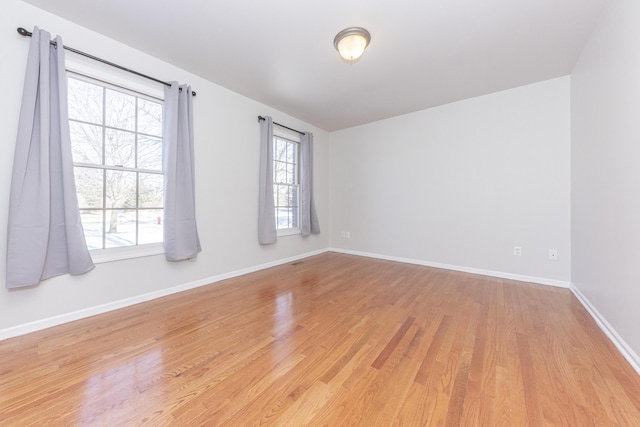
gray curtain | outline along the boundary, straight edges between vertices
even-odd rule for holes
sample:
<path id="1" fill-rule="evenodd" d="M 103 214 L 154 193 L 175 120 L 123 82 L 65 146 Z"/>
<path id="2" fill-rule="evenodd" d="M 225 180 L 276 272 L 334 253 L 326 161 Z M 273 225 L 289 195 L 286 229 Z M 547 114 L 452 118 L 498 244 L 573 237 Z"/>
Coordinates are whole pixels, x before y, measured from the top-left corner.
<path id="1" fill-rule="evenodd" d="M 260 167 L 259 190 L 259 213 L 258 234 L 259 244 L 271 244 L 275 243 L 277 239 L 274 198 L 273 189 L 273 122 L 271 117 L 267 116 L 265 119 L 260 121 Z"/>
<path id="2" fill-rule="evenodd" d="M 179 261 L 195 257 L 201 250 L 196 221 L 195 208 L 195 179 L 194 156 L 192 91 L 190 86 L 184 85 L 180 86 L 177 82 L 172 82 L 171 86 L 165 88 L 164 118 L 164 171 L 165 175 L 164 234 L 164 246 L 166 259 L 170 261 Z"/>
<path id="3" fill-rule="evenodd" d="M 315 207 L 313 188 L 313 134 L 308 132 L 301 136 L 300 147 L 300 176 L 301 198 L 301 233 L 303 237 L 307 237 L 311 234 L 320 234 L 320 229 Z"/>
<path id="4" fill-rule="evenodd" d="M 86 243 L 80 218 L 75 185 L 68 116 L 67 91 L 63 43 L 60 37 L 56 38 L 57 47 L 50 43 L 50 34 L 35 27 L 30 44 L 13 166 L 9 206 L 7 253 L 7 289 L 34 285 L 45 279 L 64 274 L 83 274 L 94 268 Z"/>

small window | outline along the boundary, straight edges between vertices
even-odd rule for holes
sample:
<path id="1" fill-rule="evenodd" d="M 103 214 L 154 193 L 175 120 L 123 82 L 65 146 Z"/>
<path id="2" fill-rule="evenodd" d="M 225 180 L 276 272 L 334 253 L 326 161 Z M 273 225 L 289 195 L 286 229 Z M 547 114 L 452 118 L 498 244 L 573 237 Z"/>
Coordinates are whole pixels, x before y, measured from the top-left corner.
<path id="1" fill-rule="evenodd" d="M 159 99 L 76 74 L 68 74 L 68 97 L 71 140 L 78 200 L 86 241 L 90 250 L 111 249 L 163 242 L 163 189 L 164 185 L 163 164 L 163 101 Z"/>
<path id="2" fill-rule="evenodd" d="M 299 142 L 294 141 L 278 136 L 274 136 L 274 198 L 276 221 L 276 228 L 279 233 L 294 232 L 299 231 L 299 161 Z"/>

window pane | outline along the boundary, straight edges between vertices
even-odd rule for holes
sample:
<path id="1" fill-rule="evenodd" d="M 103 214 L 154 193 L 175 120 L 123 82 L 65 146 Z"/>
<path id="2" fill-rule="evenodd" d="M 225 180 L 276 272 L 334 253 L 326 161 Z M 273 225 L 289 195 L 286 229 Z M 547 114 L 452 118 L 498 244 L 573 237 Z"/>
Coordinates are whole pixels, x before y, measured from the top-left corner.
<path id="1" fill-rule="evenodd" d="M 158 209 L 156 210 L 140 210 L 138 218 L 139 229 L 138 234 L 138 244 L 158 243 L 163 241 L 163 209 Z"/>
<path id="2" fill-rule="evenodd" d="M 286 141 L 279 139 L 275 139 L 274 152 L 274 160 L 279 161 L 285 161 L 286 159 Z"/>
<path id="3" fill-rule="evenodd" d="M 130 132 L 121 131 L 110 129 L 105 130 L 105 165 L 112 166 L 120 166 L 130 168 L 135 168 L 135 134 Z"/>
<path id="4" fill-rule="evenodd" d="M 283 207 L 281 206 L 287 207 L 289 204 L 289 186 L 283 185 L 278 185 L 277 188 L 277 201 L 276 206 L 278 206 Z"/>
<path id="5" fill-rule="evenodd" d="M 136 210 L 106 210 L 106 223 L 105 248 L 110 248 L 135 245 L 136 243 Z"/>
<path id="6" fill-rule="evenodd" d="M 286 170 L 286 163 L 276 161 L 275 163 L 274 161 L 274 182 L 279 183 L 286 183 L 287 181 Z"/>
<path id="7" fill-rule="evenodd" d="M 82 224 L 87 245 L 89 250 L 102 249 L 103 221 L 103 211 L 99 210 L 81 210 L 80 212 Z"/>
<path id="8" fill-rule="evenodd" d="M 296 184 L 296 168 L 294 164 L 287 164 L 286 181 L 289 184 Z"/>
<path id="9" fill-rule="evenodd" d="M 119 209 L 126 208 L 132 208 L 136 206 L 136 172 L 130 172 L 107 170 L 105 183 L 106 187 L 106 208 L 115 208 Z"/>
<path id="10" fill-rule="evenodd" d="M 287 162 L 292 163 L 296 163 L 297 155 L 296 150 L 297 152 L 297 144 L 292 143 L 288 143 L 287 146 Z"/>
<path id="11" fill-rule="evenodd" d="M 139 198 L 138 207 L 143 208 L 163 208 L 163 186 L 164 184 L 163 175 L 157 174 L 139 173 Z"/>
<path id="12" fill-rule="evenodd" d="M 108 126 L 128 130 L 135 131 L 136 101 L 136 97 L 109 89 L 106 89 L 106 117 L 105 124 Z"/>
<path id="13" fill-rule="evenodd" d="M 138 168 L 142 169 L 163 171 L 163 150 L 162 139 L 138 135 Z"/>
<path id="14" fill-rule="evenodd" d="M 138 99 L 138 132 L 158 136 L 162 136 L 162 130 L 163 108 L 161 104 L 159 103 L 143 99 Z"/>
<path id="15" fill-rule="evenodd" d="M 103 88 L 97 85 L 72 78 L 68 78 L 68 100 L 69 118 L 82 121 L 101 124 L 103 117 Z"/>
<path id="16" fill-rule="evenodd" d="M 299 206 L 298 200 L 299 188 L 298 186 L 291 186 L 290 189 L 289 193 L 290 199 L 290 203 L 289 205 L 293 207 L 295 206 Z"/>
<path id="17" fill-rule="evenodd" d="M 289 208 L 278 207 L 276 210 L 276 219 L 277 229 L 282 229 L 291 228 L 291 209 Z"/>
<path id="18" fill-rule="evenodd" d="M 76 167 L 74 171 L 79 208 L 83 209 L 88 208 L 102 208 L 103 196 L 103 170 L 101 169 Z"/>
<path id="19" fill-rule="evenodd" d="M 70 132 L 72 148 L 73 161 L 79 163 L 102 164 L 102 127 L 70 121 Z"/>

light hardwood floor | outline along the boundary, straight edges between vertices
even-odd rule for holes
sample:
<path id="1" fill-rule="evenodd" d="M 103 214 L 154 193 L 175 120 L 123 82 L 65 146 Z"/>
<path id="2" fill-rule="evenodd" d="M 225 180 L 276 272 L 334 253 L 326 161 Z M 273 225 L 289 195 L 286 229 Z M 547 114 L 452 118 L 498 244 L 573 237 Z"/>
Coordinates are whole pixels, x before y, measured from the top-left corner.
<path id="1" fill-rule="evenodd" d="M 568 290 L 399 263 L 333 253 L 328 253 L 117 311 L 0 342 L 0 426 L 71 426 L 204 425 L 245 426 L 263 424 L 295 426 L 309 425 L 414 426 L 431 425 L 466 426 L 640 426 L 640 379 Z"/>

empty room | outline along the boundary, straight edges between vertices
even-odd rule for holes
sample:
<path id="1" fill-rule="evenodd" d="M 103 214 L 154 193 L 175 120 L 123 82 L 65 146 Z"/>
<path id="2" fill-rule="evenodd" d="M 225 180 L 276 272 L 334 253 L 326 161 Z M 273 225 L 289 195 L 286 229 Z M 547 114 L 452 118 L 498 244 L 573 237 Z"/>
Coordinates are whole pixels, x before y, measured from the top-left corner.
<path id="1" fill-rule="evenodd" d="M 428 426 L 640 426 L 640 155 L 640 2 L 633 0 L 548 0 L 298 1 L 4 0 L 0 6 L 1 76 L 6 85 L 0 98 L 0 241 L 0 380 L 0 426 Z"/>

